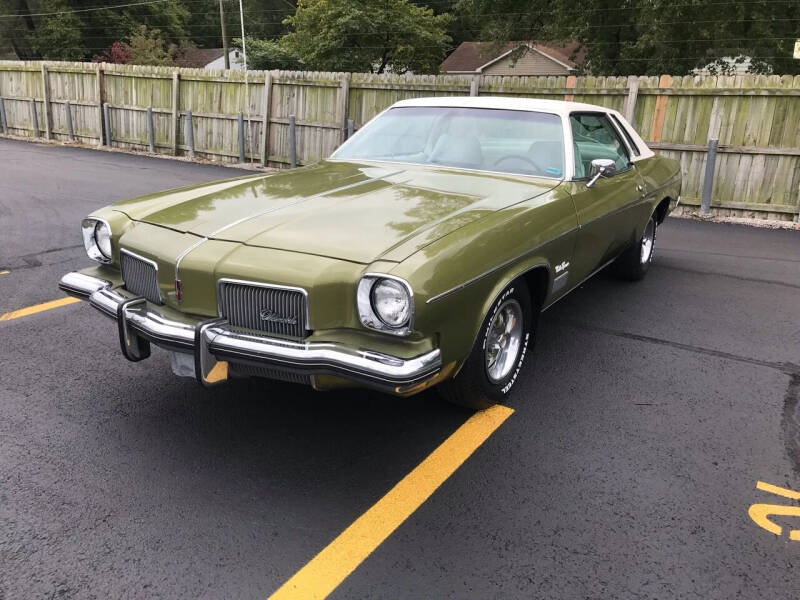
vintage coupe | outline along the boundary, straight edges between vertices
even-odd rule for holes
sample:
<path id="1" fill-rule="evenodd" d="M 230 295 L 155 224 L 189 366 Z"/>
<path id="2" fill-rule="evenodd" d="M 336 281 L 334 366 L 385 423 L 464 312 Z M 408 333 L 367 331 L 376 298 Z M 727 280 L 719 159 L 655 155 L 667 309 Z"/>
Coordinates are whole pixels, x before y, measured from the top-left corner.
<path id="1" fill-rule="evenodd" d="M 101 208 L 81 222 L 86 253 L 99 265 L 63 276 L 59 286 L 116 320 L 123 356 L 136 362 L 149 356 L 151 343 L 170 351 L 173 371 L 212 386 L 232 376 L 257 376 L 309 384 L 319 390 L 364 385 L 399 395 L 410 395 L 437 384 L 447 399 L 477 409 L 499 402 L 512 389 L 527 353 L 532 350 L 538 314 L 612 261 L 618 274 L 629 279 L 642 279 L 652 259 L 657 228 L 680 197 L 681 177 L 678 162 L 654 154 L 618 112 L 594 105 L 529 99 L 449 97 L 399 101 L 372 120 L 326 160 L 312 166 L 267 175 L 257 174 L 150 195 Z"/>

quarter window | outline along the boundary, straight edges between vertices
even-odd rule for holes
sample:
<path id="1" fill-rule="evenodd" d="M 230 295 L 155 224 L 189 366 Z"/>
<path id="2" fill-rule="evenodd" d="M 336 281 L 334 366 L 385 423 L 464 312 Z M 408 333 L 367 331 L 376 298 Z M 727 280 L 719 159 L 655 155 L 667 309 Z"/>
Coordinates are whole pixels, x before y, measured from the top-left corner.
<path id="1" fill-rule="evenodd" d="M 618 172 L 629 169 L 630 159 L 627 149 L 612 124 L 604 113 L 572 113 L 570 117 L 573 139 L 575 159 L 575 178 L 589 177 L 592 160 L 601 158 L 614 160 Z"/>
<path id="2" fill-rule="evenodd" d="M 627 142 L 634 156 L 640 156 L 640 151 L 634 141 L 628 129 L 615 115 L 611 114 L 610 116 L 618 127 L 619 131 L 621 131 Z"/>

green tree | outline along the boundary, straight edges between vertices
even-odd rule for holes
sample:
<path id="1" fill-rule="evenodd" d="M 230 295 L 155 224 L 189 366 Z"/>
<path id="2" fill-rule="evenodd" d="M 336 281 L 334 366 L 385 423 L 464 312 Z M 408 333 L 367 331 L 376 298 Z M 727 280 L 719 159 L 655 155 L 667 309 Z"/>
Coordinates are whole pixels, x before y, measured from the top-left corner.
<path id="1" fill-rule="evenodd" d="M 435 73 L 451 42 L 446 30 L 451 18 L 449 14 L 435 15 L 432 10 L 403 0 L 299 0 L 295 14 L 284 21 L 292 29 L 281 41 L 281 46 L 296 56 L 310 69 L 316 70 L 369 72 L 382 73 L 388 70 L 398 73 L 410 71 L 418 73 Z"/>
<path id="2" fill-rule="evenodd" d="M 750 70 L 754 72 L 786 74 L 800 73 L 800 61 L 791 59 L 793 44 L 798 35 L 797 24 L 800 20 L 800 3 L 795 0 L 754 1 L 750 0 L 632 0 L 584 0 L 579 6 L 565 0 L 459 0 L 458 9 L 479 33 L 481 39 L 500 43 L 507 40 L 578 40 L 586 50 L 586 69 L 592 73 L 607 75 L 650 74 L 688 74 L 711 63 L 724 73 L 729 67 L 726 57 L 752 57 Z"/>
<path id="3" fill-rule="evenodd" d="M 299 70 L 306 68 L 301 60 L 279 40 L 263 40 L 248 37 L 246 41 L 248 69 L 255 70 L 270 70 L 274 69 Z M 236 38 L 233 45 L 241 50 L 241 38 Z"/>

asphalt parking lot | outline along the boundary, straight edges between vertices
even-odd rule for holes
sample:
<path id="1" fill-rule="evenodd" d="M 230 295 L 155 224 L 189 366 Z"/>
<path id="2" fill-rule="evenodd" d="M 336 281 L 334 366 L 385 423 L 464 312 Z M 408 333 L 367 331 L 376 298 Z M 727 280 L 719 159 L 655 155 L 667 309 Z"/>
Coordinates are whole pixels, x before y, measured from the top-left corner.
<path id="1" fill-rule="evenodd" d="M 655 263 L 643 283 L 621 283 L 603 272 L 544 314 L 533 361 L 527 364 L 509 404 L 514 413 L 331 593 L 331 598 L 799 598 L 800 538 L 799 509 L 769 517 L 782 528 L 779 536 L 760 527 L 747 513 L 753 505 L 797 508 L 800 501 L 756 488 L 758 482 L 800 492 L 800 232 L 668 219 L 658 232 Z M 157 350 L 147 362 L 129 363 L 120 356 L 115 324 L 84 304 L 76 302 L 0 321 L 0 598 L 267 598 L 461 428 L 471 415 L 428 392 L 405 401 L 366 391 L 317 393 L 302 387 L 259 380 L 237 381 L 211 391 L 172 375 L 166 354 Z M 97 206 L 147 192 L 240 174 L 233 169 L 90 150 L 0 141 L 0 315 L 63 297 L 56 284 L 63 273 L 89 265 L 79 238 L 79 220 Z"/>

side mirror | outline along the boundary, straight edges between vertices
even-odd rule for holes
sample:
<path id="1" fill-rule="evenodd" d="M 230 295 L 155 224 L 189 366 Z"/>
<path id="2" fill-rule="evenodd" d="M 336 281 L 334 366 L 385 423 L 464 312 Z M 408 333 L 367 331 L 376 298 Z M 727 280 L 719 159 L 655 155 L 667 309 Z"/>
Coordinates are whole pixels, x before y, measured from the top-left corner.
<path id="1" fill-rule="evenodd" d="M 601 158 L 592 160 L 591 164 L 590 173 L 591 178 L 586 187 L 591 189 L 600 177 L 610 177 L 617 173 L 615 160 Z"/>

